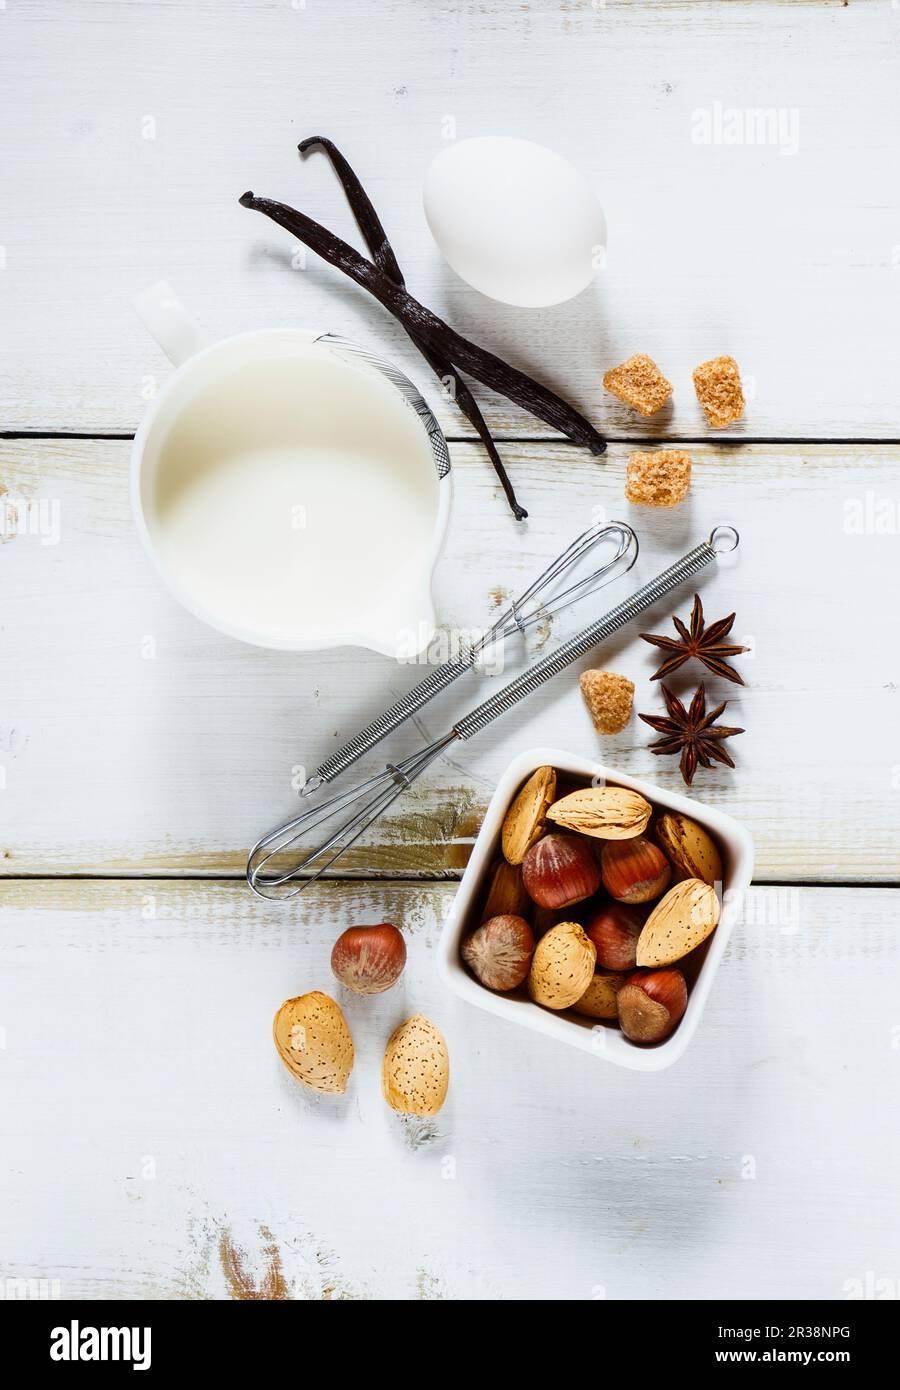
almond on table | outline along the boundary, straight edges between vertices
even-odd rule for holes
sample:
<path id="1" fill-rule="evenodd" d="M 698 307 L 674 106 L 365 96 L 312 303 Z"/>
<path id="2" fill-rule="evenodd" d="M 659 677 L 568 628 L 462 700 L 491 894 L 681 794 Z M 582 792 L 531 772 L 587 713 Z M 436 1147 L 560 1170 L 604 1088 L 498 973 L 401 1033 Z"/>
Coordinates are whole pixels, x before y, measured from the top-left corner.
<path id="1" fill-rule="evenodd" d="M 637 452 L 628 459 L 625 494 L 628 501 L 634 504 L 662 508 L 670 508 L 679 504 L 687 494 L 690 486 L 692 462 L 690 455 L 686 451 L 662 449 L 654 452 Z"/>
<path id="2" fill-rule="evenodd" d="M 439 1112 L 445 1101 L 449 1084 L 449 1060 L 446 1042 L 440 1030 L 418 1012 L 399 1026 L 388 1040 L 382 1063 L 382 1091 L 384 1099 L 393 1111 L 423 1117 L 433 1116 Z"/>
<path id="3" fill-rule="evenodd" d="M 734 358 L 723 354 L 701 364 L 693 371 L 693 380 L 697 397 L 710 426 L 718 428 L 730 424 L 742 416 L 745 404 L 738 366 Z"/>
<path id="4" fill-rule="evenodd" d="M 346 1019 L 340 1007 L 330 996 L 318 990 L 284 1001 L 273 1019 L 273 1037 L 278 1055 L 288 1071 L 310 1089 L 320 1092 L 344 1094 L 354 1060 L 354 1047 Z"/>

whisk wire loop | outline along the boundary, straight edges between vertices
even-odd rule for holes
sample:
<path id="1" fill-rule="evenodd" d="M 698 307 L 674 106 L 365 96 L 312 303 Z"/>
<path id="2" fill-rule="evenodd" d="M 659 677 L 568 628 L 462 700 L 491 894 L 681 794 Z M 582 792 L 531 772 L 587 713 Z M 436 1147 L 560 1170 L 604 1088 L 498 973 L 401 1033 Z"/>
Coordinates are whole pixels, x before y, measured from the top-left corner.
<path id="1" fill-rule="evenodd" d="M 384 771 L 310 809 L 263 837 L 251 851 L 247 875 L 251 888 L 262 897 L 291 898 L 328 870 L 455 739 L 469 739 L 491 722 L 646 609 L 715 560 L 726 529 L 735 548 L 739 540 L 733 528 L 717 528 L 711 536 L 602 617 L 523 672 L 460 720 L 450 730 L 406 759 L 387 765 Z M 303 847 L 309 834 L 349 809 L 350 813 L 318 848 L 307 850 Z M 299 859 L 283 872 L 265 868 L 277 856 L 298 845 Z"/>
<path id="2" fill-rule="evenodd" d="M 639 545 L 636 535 L 627 522 L 596 522 L 579 535 L 495 619 L 491 626 L 478 638 L 465 644 L 462 651 L 432 670 L 419 683 L 322 763 L 303 789 L 303 795 L 310 796 L 324 784 L 332 781 L 477 663 L 480 657 L 517 631 L 523 638 L 531 626 L 556 615 L 564 609 L 628 572 L 637 558 Z M 555 586 L 596 548 L 612 546 L 612 551 L 593 569 L 560 592 L 554 592 Z"/>

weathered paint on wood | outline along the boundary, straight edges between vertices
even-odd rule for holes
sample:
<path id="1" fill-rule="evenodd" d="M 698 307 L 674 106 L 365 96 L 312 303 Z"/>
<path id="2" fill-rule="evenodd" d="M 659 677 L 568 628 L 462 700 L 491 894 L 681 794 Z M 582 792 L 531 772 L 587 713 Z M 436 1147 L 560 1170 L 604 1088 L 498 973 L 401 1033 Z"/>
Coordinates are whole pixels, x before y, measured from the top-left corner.
<path id="1" fill-rule="evenodd" d="M 849 1281 L 897 1277 L 898 1215 L 893 1195 L 900 1151 L 896 1107 L 882 1102 L 896 1087 L 897 891 L 770 889 L 734 936 L 697 1035 L 681 1063 L 662 1074 L 637 1075 L 493 1018 L 451 997 L 436 976 L 433 946 L 454 892 L 452 885 L 319 885 L 289 910 L 259 903 L 239 883 L 21 883 L 0 885 L 0 1023 L 0 1104 L 4 1117 L 0 1278 L 57 1281 L 61 1297 L 178 1298 L 752 1298 L 846 1298 Z M 282 999 L 313 988 L 334 992 L 345 1006 L 358 1054 L 346 1098 L 315 1098 L 286 1074 L 270 1040 L 271 1018 Z M 452 1059 L 449 1101 L 435 1121 L 404 1123 L 380 1099 L 379 1074 L 383 1045 L 396 1023 L 418 1009 L 444 1030 Z M 399 986 L 376 998 L 349 997 L 333 983 L 328 962 L 332 940 L 349 923 L 395 920 L 408 936 L 409 961 Z"/>
<path id="2" fill-rule="evenodd" d="M 224 4 L 75 0 L 63 7 L 17 0 L 1 12 L 7 78 L 0 93 L 7 187 L 15 189 L 15 211 L 2 224 L 0 418 L 4 430 L 130 431 L 168 366 L 129 308 L 132 296 L 161 275 L 171 281 L 213 336 L 280 323 L 335 330 L 390 353 L 424 385 L 450 428 L 466 434 L 457 412 L 431 386 L 428 370 L 384 311 L 311 254 L 294 270 L 292 238 L 237 205 L 246 188 L 294 203 L 358 245 L 352 218 L 323 158 L 299 162 L 297 140 L 319 132 L 338 140 L 372 192 L 414 293 L 468 335 L 564 392 L 613 434 L 645 435 L 649 428 L 601 391 L 602 372 L 636 351 L 650 352 L 676 386 L 675 407 L 648 432 L 694 437 L 702 428 L 690 370 L 716 353 L 734 353 L 754 391 L 739 437 L 900 437 L 894 365 L 898 297 L 897 194 L 884 172 L 894 167 L 900 103 L 895 61 L 898 15 L 889 3 L 621 3 L 617 0 L 441 4 L 248 0 Z M 570 156 L 596 187 L 609 223 L 608 263 L 592 290 L 556 309 L 510 309 L 472 291 L 445 266 L 426 226 L 420 199 L 424 170 L 449 139 L 494 132 L 528 137 Z M 497 429 L 526 436 L 547 431 L 513 406 L 487 399 L 488 415 Z"/>
<path id="3" fill-rule="evenodd" d="M 2 867 L 6 873 L 240 873 L 251 842 L 295 809 L 297 768 L 312 768 L 425 673 L 357 650 L 295 655 L 257 650 L 211 632 L 176 606 L 141 551 L 127 506 L 127 442 L 58 440 L 0 443 L 0 485 L 59 510 L 59 544 L 43 544 L 40 535 L 14 535 L 2 546 L 4 663 L 0 725 Z M 698 774 L 693 793 L 726 808 L 749 825 L 757 842 L 759 877 L 775 880 L 897 880 L 900 821 L 898 720 L 900 617 L 888 597 L 896 587 L 900 446 L 696 446 L 691 498 L 672 514 L 631 507 L 622 498 L 627 446 L 613 446 L 604 463 L 566 445 L 511 445 L 506 453 L 532 517 L 519 529 L 504 512 L 488 467 L 476 445 L 454 445 L 456 494 L 448 544 L 435 581 L 444 638 L 482 625 L 594 516 L 625 517 L 638 529 L 643 551 L 633 574 L 531 639 L 531 657 L 610 606 L 722 522 L 738 521 L 743 537 L 738 563 L 706 575 L 701 587 L 709 618 L 737 610 L 735 636 L 754 650 L 739 660 L 747 689 L 710 681 L 710 693 L 729 701 L 726 720 L 748 730 L 732 743 L 738 770 Z M 603 739 L 594 732 L 573 672 L 559 677 L 473 742 L 448 751 L 345 867 L 359 874 L 459 874 L 498 775 L 515 752 L 538 743 L 573 748 L 670 788 L 681 786 L 676 764 L 648 752 L 653 733 L 635 718 L 621 736 Z M 362 776 L 443 731 L 503 678 L 464 679 L 358 769 Z M 660 711 L 655 650 L 640 641 L 633 627 L 589 661 L 633 678 L 639 711 Z M 645 629 L 670 632 L 669 615 L 690 610 L 690 587 L 648 614 Z M 694 665 L 674 684 L 689 690 L 704 672 Z M 511 644 L 506 677 L 521 668 L 522 652 Z"/>

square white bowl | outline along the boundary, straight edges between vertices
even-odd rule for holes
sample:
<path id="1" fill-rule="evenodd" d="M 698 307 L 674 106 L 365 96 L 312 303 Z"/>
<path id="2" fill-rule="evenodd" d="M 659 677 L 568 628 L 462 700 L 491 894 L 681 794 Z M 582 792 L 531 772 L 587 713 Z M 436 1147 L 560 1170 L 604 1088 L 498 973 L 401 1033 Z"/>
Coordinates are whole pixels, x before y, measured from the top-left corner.
<path id="1" fill-rule="evenodd" d="M 697 1027 L 753 872 L 753 842 L 748 830 L 728 815 L 683 795 L 671 793 L 576 754 L 547 748 L 522 751 L 506 768 L 490 802 L 439 945 L 439 969 L 446 984 L 457 996 L 500 1017 L 587 1051 L 621 1066 L 640 1071 L 659 1071 L 671 1065 L 684 1053 Z M 581 778 L 630 788 L 661 809 L 684 814 L 706 828 L 716 840 L 723 856 L 723 903 L 720 921 L 710 939 L 689 995 L 687 1009 L 678 1027 L 666 1041 L 650 1047 L 631 1044 L 616 1027 L 568 1014 L 558 1014 L 533 1003 L 521 993 L 509 995 L 488 990 L 468 972 L 459 954 L 462 936 L 477 925 L 473 912 L 486 875 L 498 856 L 501 825 L 514 796 L 530 774 L 544 764 Z"/>

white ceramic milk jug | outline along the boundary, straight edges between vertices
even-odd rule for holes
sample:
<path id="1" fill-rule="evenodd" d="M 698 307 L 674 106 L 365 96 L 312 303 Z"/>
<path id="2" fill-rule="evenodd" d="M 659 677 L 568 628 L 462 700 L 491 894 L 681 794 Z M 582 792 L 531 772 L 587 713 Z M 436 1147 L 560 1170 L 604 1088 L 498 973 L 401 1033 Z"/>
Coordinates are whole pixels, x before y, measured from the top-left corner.
<path id="1" fill-rule="evenodd" d="M 293 329 L 261 330 L 209 343 L 167 284 L 160 282 L 135 300 L 139 315 L 177 369 L 149 406 L 134 440 L 131 471 L 132 506 L 141 539 L 167 586 L 187 609 L 219 631 L 260 646 L 300 651 L 352 644 L 408 660 L 426 647 L 436 626 L 430 584 L 448 521 L 451 492 L 450 462 L 445 439 L 431 411 L 411 382 L 389 363 L 338 336 Z"/>

